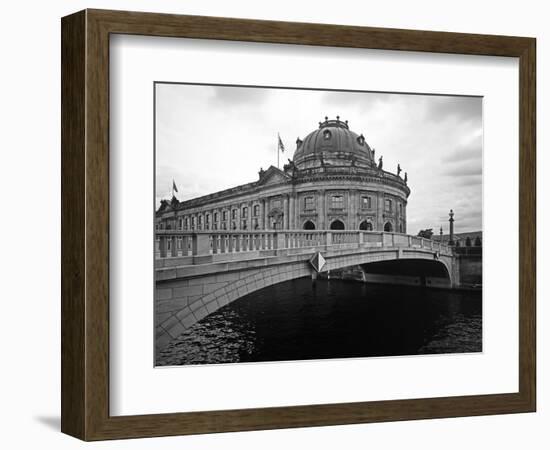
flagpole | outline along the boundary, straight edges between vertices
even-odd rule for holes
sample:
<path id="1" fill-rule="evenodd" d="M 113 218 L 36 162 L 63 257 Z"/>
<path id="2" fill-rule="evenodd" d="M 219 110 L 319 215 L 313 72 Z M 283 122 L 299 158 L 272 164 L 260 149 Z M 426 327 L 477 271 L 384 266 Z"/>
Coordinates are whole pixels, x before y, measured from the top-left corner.
<path id="1" fill-rule="evenodd" d="M 277 168 L 280 169 L 280 157 L 279 153 L 284 151 L 285 150 L 284 145 L 280 137 L 280 135 L 278 132 L 277 145 Z"/>

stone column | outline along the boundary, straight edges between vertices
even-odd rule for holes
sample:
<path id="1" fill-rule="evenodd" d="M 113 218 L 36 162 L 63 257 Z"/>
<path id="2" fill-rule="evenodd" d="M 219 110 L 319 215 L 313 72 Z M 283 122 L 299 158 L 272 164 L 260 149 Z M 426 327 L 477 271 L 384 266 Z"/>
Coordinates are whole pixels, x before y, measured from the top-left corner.
<path id="1" fill-rule="evenodd" d="M 297 193 L 295 193 L 295 203 L 294 201 L 295 207 L 295 228 L 297 229 L 301 228 L 300 215 L 300 203 L 299 198 Z"/>
<path id="2" fill-rule="evenodd" d="M 241 230 L 241 206 L 242 205 L 238 204 L 233 208 L 236 208 L 236 217 L 234 221 L 236 225 L 236 230 Z"/>
<path id="3" fill-rule="evenodd" d="M 294 207 L 295 199 L 295 194 L 291 192 L 289 200 L 289 229 L 294 229 L 296 228 L 295 221 L 295 205 Z"/>
<path id="4" fill-rule="evenodd" d="M 262 230 L 266 230 L 265 210 L 265 203 L 266 203 L 265 199 L 261 199 L 260 204 L 260 216 L 259 220 L 260 222 L 260 229 Z"/>
<path id="5" fill-rule="evenodd" d="M 376 198 L 377 205 L 376 206 L 377 215 L 376 222 L 376 231 L 383 231 L 384 227 L 384 196 L 382 192 L 378 192 Z"/>
<path id="6" fill-rule="evenodd" d="M 286 230 L 290 229 L 289 228 L 289 197 L 286 193 L 283 197 L 283 210 L 284 214 L 283 221 L 283 228 Z"/>
<path id="7" fill-rule="evenodd" d="M 355 229 L 354 222 L 354 191 L 352 190 L 348 190 L 347 214 L 348 221 L 347 219 L 348 224 L 346 228 L 351 230 Z"/>
<path id="8" fill-rule="evenodd" d="M 355 195 L 356 191 L 354 190 L 349 190 L 348 193 L 348 226 L 350 230 L 353 230 L 357 228 L 355 223 L 356 219 L 355 214 L 355 203 L 356 199 Z"/>
<path id="9" fill-rule="evenodd" d="M 403 206 L 403 232 L 406 233 L 407 233 L 407 219 L 406 208 L 406 204 L 404 201 Z"/>
<path id="10" fill-rule="evenodd" d="M 264 217 L 265 229 L 268 230 L 271 228 L 269 221 L 269 199 L 265 199 L 264 213 Z"/>
<path id="11" fill-rule="evenodd" d="M 318 229 L 324 229 L 328 226 L 326 224 L 325 190 L 321 190 L 317 191 L 317 206 L 316 204 L 317 210 L 317 225 Z"/>
<path id="12" fill-rule="evenodd" d="M 353 217 L 353 221 L 354 229 L 359 229 L 359 223 L 358 212 L 360 204 L 360 198 L 359 191 L 355 190 L 353 192 L 353 200 L 352 207 Z"/>

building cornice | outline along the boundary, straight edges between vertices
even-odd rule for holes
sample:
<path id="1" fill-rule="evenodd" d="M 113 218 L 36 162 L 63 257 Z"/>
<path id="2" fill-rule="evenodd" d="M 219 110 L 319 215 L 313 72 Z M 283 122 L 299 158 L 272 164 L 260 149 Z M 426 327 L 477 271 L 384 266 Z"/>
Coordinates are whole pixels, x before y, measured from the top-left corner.
<path id="1" fill-rule="evenodd" d="M 294 177 L 284 174 L 288 177 L 279 182 L 265 183 L 265 177 L 261 176 L 260 180 L 177 203 L 168 203 L 168 209 L 158 209 L 156 215 L 161 216 L 168 213 L 205 206 L 211 203 L 220 203 L 267 190 L 276 190 L 280 188 L 289 187 L 309 183 L 315 184 L 325 182 L 341 181 L 373 184 L 390 186 L 402 192 L 407 199 L 410 194 L 410 189 L 401 178 L 394 174 L 379 169 L 369 170 L 359 170 L 352 172 L 347 168 L 331 168 L 332 170 L 323 170 L 309 169 L 296 172 Z M 284 173 L 279 169 L 273 168 L 272 172 Z"/>

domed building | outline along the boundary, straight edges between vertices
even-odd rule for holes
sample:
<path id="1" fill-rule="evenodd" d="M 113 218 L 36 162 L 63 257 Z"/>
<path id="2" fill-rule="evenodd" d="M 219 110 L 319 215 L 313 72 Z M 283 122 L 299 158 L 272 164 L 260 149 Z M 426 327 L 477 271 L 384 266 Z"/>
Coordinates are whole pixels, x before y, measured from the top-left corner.
<path id="1" fill-rule="evenodd" d="M 327 118 L 302 140 L 298 138 L 293 158 L 281 170 L 273 166 L 259 172 L 259 178 L 253 182 L 186 201 L 180 202 L 175 198 L 162 201 L 156 215 L 157 229 L 190 230 L 243 230 L 314 229 L 387 231 L 406 233 L 406 206 L 410 190 L 407 185 L 407 176 L 400 177 L 401 168 L 397 174 L 384 171 L 382 157 L 375 161 L 375 150 L 370 147 L 363 135 L 351 131 L 347 121 L 341 121 L 338 116 L 334 121 Z"/>

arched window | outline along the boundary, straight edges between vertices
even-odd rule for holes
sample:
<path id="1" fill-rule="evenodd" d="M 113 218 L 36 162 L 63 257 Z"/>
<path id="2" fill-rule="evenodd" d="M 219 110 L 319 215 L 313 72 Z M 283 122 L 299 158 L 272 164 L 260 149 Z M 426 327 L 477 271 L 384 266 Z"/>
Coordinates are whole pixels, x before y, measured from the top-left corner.
<path id="1" fill-rule="evenodd" d="M 466 239 L 465 243 L 466 247 L 471 247 L 472 244 L 471 239 L 468 235 L 468 237 Z"/>
<path id="2" fill-rule="evenodd" d="M 480 238 L 479 236 L 475 238 L 474 244 L 476 247 L 480 247 L 482 243 Z"/>
<path id="3" fill-rule="evenodd" d="M 373 226 L 371 222 L 365 220 L 361 222 L 359 228 L 360 230 L 369 231 L 373 231 Z"/>
<path id="4" fill-rule="evenodd" d="M 335 220 L 331 223 L 330 228 L 332 230 L 344 230 L 345 228 L 345 227 L 344 223 L 340 220 Z"/>
<path id="5" fill-rule="evenodd" d="M 387 232 L 391 232 L 393 231 L 393 227 L 391 223 L 392 222 L 386 222 L 384 226 L 384 231 Z"/>
<path id="6" fill-rule="evenodd" d="M 315 225 L 312 221 L 308 220 L 304 223 L 303 228 L 305 230 L 315 230 Z"/>

